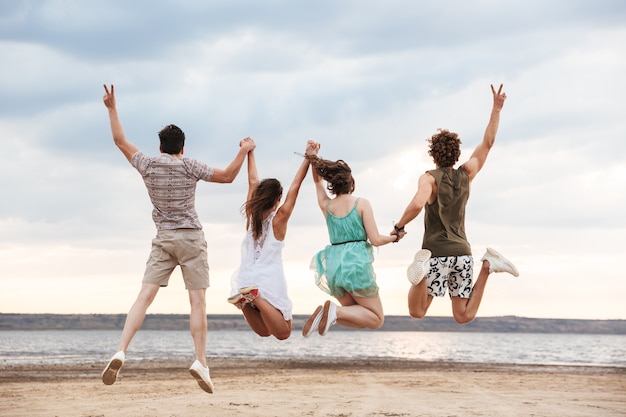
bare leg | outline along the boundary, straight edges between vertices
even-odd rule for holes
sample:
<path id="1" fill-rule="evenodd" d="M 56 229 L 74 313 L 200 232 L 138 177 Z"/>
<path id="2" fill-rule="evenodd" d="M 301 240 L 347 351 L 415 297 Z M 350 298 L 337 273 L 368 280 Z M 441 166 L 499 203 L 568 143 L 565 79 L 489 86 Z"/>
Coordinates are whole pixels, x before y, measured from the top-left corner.
<path id="1" fill-rule="evenodd" d="M 285 340 L 290 336 L 292 329 L 292 322 L 285 320 L 281 312 L 260 296 L 254 300 L 255 309 L 248 304 L 244 305 L 243 312 L 245 317 L 252 330 L 260 336 L 265 337 L 272 335 L 281 340 Z"/>
<path id="2" fill-rule="evenodd" d="M 260 310 L 254 308 L 248 303 L 243 306 L 242 311 L 246 320 L 253 331 L 260 336 L 267 337 L 271 335 L 271 333 L 265 324 L 261 316 Z"/>
<path id="3" fill-rule="evenodd" d="M 363 328 L 378 329 L 384 324 L 384 316 L 382 304 L 379 297 L 371 298 L 358 297 L 351 294 L 346 294 L 345 296 L 337 299 L 342 305 L 336 309 L 337 319 L 337 324 L 348 327 L 357 328 Z"/>
<path id="4" fill-rule="evenodd" d="M 427 279 L 425 278 L 417 285 L 412 285 L 409 290 L 408 299 L 409 315 L 413 318 L 417 318 L 419 319 L 424 318 L 433 299 L 434 296 L 428 295 Z"/>
<path id="5" fill-rule="evenodd" d="M 466 324 L 472 321 L 476 317 L 485 289 L 488 277 L 489 277 L 489 261 L 483 261 L 479 275 L 473 287 L 469 298 L 452 297 L 452 308 L 455 321 L 460 324 Z"/>
<path id="6" fill-rule="evenodd" d="M 190 329 L 194 344 L 196 359 L 205 367 L 207 366 L 206 359 L 207 322 L 206 309 L 206 289 L 197 289 L 193 290 L 189 290 L 189 297 L 191 310 L 190 313 Z"/>
<path id="7" fill-rule="evenodd" d="M 122 333 L 121 339 L 118 347 L 118 351 L 126 352 L 131 341 L 135 334 L 142 326 L 147 310 L 153 301 L 160 287 L 154 284 L 149 284 L 143 283 L 136 300 L 127 315 Z"/>

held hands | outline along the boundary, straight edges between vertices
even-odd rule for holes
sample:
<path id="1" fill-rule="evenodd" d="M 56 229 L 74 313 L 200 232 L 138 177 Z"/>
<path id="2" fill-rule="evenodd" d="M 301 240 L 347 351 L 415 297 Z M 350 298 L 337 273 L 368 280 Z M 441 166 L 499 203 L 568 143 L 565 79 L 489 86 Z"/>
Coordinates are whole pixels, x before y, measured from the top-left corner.
<path id="1" fill-rule="evenodd" d="M 505 100 L 507 98 L 506 93 L 502 93 L 503 84 L 500 84 L 498 91 L 496 92 L 493 85 L 491 85 L 491 88 L 494 102 L 493 103 L 493 109 L 499 112 L 502 108 Z"/>
<path id="2" fill-rule="evenodd" d="M 407 233 L 404 229 L 404 227 L 400 228 L 397 228 L 394 224 L 394 229 L 390 232 L 390 236 L 394 236 L 396 237 L 393 243 L 396 243 L 400 241 Z"/>
<path id="3" fill-rule="evenodd" d="M 321 146 L 319 143 L 312 140 L 308 140 L 305 152 L 305 156 L 309 157 L 310 156 L 317 156 L 319 150 Z"/>
<path id="4" fill-rule="evenodd" d="M 102 85 L 104 86 L 105 93 L 103 97 L 103 101 L 105 105 L 108 109 L 115 109 L 116 107 L 115 95 L 114 90 L 114 86 L 112 83 L 110 87 L 110 92 L 106 84 Z"/>
<path id="5" fill-rule="evenodd" d="M 243 150 L 247 152 L 247 153 L 255 149 L 256 145 L 255 141 L 250 137 L 245 137 L 247 138 L 242 139 L 239 144 L 242 149 Z"/>

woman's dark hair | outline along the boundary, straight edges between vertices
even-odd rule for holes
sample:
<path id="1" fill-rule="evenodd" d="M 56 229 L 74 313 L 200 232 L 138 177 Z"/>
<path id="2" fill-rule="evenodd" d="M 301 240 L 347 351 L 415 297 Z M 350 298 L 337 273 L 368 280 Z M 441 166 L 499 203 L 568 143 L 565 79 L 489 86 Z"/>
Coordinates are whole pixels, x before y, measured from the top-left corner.
<path id="1" fill-rule="evenodd" d="M 161 152 L 173 155 L 181 153 L 185 140 L 185 135 L 183 131 L 175 125 L 171 124 L 161 130 L 158 135 L 160 140 L 160 146 Z"/>
<path id="2" fill-rule="evenodd" d="M 348 164 L 344 160 L 331 161 L 320 158 L 311 159 L 317 174 L 327 182 L 327 189 L 330 193 L 335 195 L 350 194 L 355 190 L 355 182 Z"/>
<path id="3" fill-rule="evenodd" d="M 439 167 L 452 167 L 459 159 L 461 152 L 460 148 L 461 142 L 458 136 L 458 134 L 444 129 L 438 129 L 438 133 L 434 134 L 428 141 L 430 145 L 429 154 L 437 165 Z"/>
<path id="4" fill-rule="evenodd" d="M 263 216 L 266 211 L 274 207 L 277 201 L 281 198 L 283 191 L 282 185 L 277 179 L 269 178 L 261 181 L 254 190 L 250 198 L 244 205 L 242 211 L 244 211 L 250 225 L 254 240 L 258 239 L 262 233 L 262 228 Z"/>

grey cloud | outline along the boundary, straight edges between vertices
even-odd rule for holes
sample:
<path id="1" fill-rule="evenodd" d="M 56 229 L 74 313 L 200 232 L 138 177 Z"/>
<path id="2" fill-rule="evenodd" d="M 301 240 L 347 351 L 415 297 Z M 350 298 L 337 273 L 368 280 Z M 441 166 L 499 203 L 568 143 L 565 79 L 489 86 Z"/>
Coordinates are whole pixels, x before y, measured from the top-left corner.
<path id="1" fill-rule="evenodd" d="M 1 35 L 3 39 L 24 42 L 41 42 L 75 55 L 101 61 L 114 57 L 118 59 L 132 59 L 162 55 L 181 41 L 202 37 L 215 39 L 229 33 L 252 28 L 286 34 L 290 37 L 324 45 L 327 49 L 344 54 L 410 49 L 421 46 L 437 47 L 475 42 L 505 33 L 532 32 L 546 26 L 573 25 L 586 26 L 620 22 L 626 12 L 626 6 L 619 0 L 592 2 L 582 1 L 552 4 L 543 2 L 509 2 L 505 8 L 496 2 L 487 12 L 474 13 L 477 5 L 461 1 L 418 5 L 409 1 L 364 2 L 357 1 L 339 2 L 327 1 L 305 2 L 276 1 L 272 2 L 240 1 L 207 2 L 185 1 L 135 2 L 114 1 L 78 2 L 57 1 L 37 2 L 4 2 Z"/>

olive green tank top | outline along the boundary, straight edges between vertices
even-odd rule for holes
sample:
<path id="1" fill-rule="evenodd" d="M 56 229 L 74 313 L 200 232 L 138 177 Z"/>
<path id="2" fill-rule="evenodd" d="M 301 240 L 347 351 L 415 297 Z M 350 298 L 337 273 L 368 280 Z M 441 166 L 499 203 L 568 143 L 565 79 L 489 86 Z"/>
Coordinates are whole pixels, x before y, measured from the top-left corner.
<path id="1" fill-rule="evenodd" d="M 470 190 L 469 176 L 463 167 L 457 169 L 449 168 L 440 168 L 428 171 L 435 179 L 437 186 L 437 195 L 435 201 L 431 204 L 426 204 L 424 220 L 425 229 L 422 247 L 431 251 L 434 257 L 471 255 L 471 248 L 465 233 L 465 212 Z"/>

